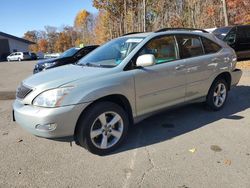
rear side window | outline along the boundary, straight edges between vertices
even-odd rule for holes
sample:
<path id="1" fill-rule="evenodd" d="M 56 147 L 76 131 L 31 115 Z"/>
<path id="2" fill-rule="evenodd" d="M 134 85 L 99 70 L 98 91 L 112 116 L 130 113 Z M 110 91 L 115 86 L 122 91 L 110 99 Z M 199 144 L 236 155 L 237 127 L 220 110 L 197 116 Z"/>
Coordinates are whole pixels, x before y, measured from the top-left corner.
<path id="1" fill-rule="evenodd" d="M 156 60 L 156 64 L 166 63 L 167 62 L 175 60 L 178 58 L 177 51 L 177 47 L 176 42 L 174 36 L 165 36 L 161 37 L 158 37 L 154 39 L 153 39 L 144 46 L 139 53 L 139 55 L 149 54 L 153 54 L 154 55 Z"/>
<path id="2" fill-rule="evenodd" d="M 24 55 L 29 55 L 29 53 L 27 52 L 23 52 Z"/>
<path id="3" fill-rule="evenodd" d="M 199 36 L 185 35 L 177 35 L 176 37 L 178 42 L 180 54 L 181 59 L 182 58 L 189 58 L 199 56 L 204 54 L 201 41 Z"/>
<path id="4" fill-rule="evenodd" d="M 218 52 L 221 48 L 219 45 L 212 41 L 206 38 L 204 38 L 202 37 L 203 46 L 206 54 L 209 54 Z"/>

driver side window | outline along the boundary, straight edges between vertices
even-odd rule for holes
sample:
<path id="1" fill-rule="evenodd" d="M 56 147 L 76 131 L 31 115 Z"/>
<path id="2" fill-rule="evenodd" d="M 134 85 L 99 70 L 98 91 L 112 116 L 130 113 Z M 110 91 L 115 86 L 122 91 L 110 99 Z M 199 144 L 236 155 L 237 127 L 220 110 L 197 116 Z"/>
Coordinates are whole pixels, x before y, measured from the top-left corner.
<path id="1" fill-rule="evenodd" d="M 176 42 L 174 36 L 163 36 L 165 37 L 156 38 L 147 43 L 141 50 L 139 53 L 139 57 L 141 55 L 147 54 L 151 54 L 155 56 L 156 64 L 160 64 L 164 63 L 178 59 L 177 51 L 177 47 Z"/>

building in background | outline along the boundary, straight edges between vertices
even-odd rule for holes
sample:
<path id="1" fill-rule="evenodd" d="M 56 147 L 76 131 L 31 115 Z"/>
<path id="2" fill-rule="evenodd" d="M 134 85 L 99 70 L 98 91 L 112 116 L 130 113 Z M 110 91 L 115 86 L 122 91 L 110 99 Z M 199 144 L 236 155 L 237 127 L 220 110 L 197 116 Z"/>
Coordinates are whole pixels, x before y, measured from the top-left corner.
<path id="1" fill-rule="evenodd" d="M 6 33 L 0 32 L 0 60 L 6 60 L 6 58 L 10 53 L 19 51 L 20 52 L 24 52 L 28 51 L 29 47 L 29 45 L 34 44 L 36 44 L 32 42 L 18 37 Z"/>

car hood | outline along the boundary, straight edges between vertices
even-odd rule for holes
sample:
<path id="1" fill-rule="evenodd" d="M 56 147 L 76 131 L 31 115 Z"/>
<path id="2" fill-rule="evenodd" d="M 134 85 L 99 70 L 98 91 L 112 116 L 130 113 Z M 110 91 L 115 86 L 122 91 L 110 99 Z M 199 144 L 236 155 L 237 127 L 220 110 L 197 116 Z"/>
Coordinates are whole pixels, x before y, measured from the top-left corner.
<path id="1" fill-rule="evenodd" d="M 85 66 L 73 65 L 68 65 L 60 67 L 54 69 L 50 69 L 46 71 L 33 75 L 29 77 L 25 80 L 24 79 L 23 84 L 29 87 L 34 88 L 39 87 L 47 89 L 59 87 L 63 85 L 67 84 L 80 79 L 84 79 L 84 81 L 87 81 L 91 79 L 99 77 L 103 75 L 107 75 L 112 70 L 109 68 L 89 67 Z"/>
<path id="2" fill-rule="evenodd" d="M 47 59 L 38 61 L 37 65 L 38 64 L 43 64 L 48 63 L 52 63 L 59 60 L 64 59 L 62 58 L 49 58 L 51 59 Z"/>

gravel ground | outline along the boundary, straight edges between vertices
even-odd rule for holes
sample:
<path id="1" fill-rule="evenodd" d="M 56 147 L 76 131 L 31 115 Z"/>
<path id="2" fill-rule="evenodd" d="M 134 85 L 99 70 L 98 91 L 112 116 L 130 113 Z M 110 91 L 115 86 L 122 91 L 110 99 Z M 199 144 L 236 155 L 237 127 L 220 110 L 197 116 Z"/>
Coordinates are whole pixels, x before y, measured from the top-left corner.
<path id="1" fill-rule="evenodd" d="M 250 70 L 250 61 L 249 60 L 247 61 L 239 61 L 237 64 L 237 68 L 243 69 L 246 70 Z"/>
<path id="2" fill-rule="evenodd" d="M 153 116 L 134 126 L 130 131 L 128 139 L 119 150 L 112 154 L 102 157 L 94 155 L 73 143 L 54 141 L 36 137 L 28 133 L 11 121 L 11 100 L 0 101 L 0 187 L 53 187 L 125 187 L 172 187 L 181 188 L 222 187 L 233 188 L 237 187 L 246 188 L 250 187 L 250 106 L 250 72 L 246 70 L 238 86 L 231 91 L 225 108 L 218 112 L 207 111 L 201 104 L 190 105 Z"/>

